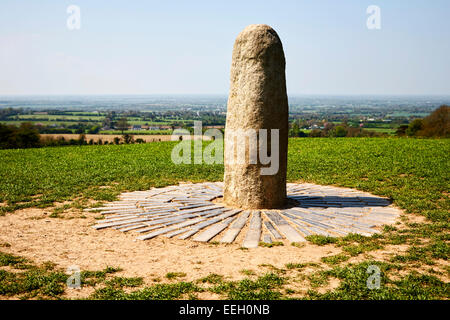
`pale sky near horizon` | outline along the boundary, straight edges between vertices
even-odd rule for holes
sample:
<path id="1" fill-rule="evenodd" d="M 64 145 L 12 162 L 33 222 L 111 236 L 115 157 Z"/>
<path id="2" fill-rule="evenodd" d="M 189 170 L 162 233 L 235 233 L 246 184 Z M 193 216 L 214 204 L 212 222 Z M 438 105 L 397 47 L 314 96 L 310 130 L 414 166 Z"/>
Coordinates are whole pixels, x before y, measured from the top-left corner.
<path id="1" fill-rule="evenodd" d="M 0 95 L 17 94 L 226 94 L 229 87 L 229 75 L 233 42 L 237 35 L 247 24 L 260 23 L 271 25 L 278 33 L 283 43 L 286 57 L 287 88 L 289 94 L 328 94 L 332 95 L 361 94 L 420 94 L 425 95 L 450 94 L 450 1 L 444 0 L 382 0 L 248 1 L 187 1 L 43 0 L 37 1 L 15 0 L 1 0 L 0 5 Z M 371 4 L 381 8 L 381 30 L 369 30 L 366 25 L 367 16 L 366 9 Z M 69 15 L 65 10 L 72 4 L 81 7 L 81 29 L 70 31 L 65 24 Z"/>

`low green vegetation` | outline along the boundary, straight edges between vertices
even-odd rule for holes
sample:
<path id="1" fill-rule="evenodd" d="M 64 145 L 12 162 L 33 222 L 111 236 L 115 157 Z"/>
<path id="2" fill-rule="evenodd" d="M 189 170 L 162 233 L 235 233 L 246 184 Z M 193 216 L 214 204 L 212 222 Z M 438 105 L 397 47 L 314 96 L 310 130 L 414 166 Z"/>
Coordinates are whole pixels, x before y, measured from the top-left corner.
<path id="1" fill-rule="evenodd" d="M 416 272 L 406 272 L 405 265 L 370 260 L 360 263 L 323 269 L 312 263 L 300 264 L 291 263 L 286 266 L 287 270 L 274 268 L 271 272 L 259 274 L 252 272 L 251 277 L 236 281 L 226 281 L 223 275 L 212 274 L 192 282 L 157 283 L 146 287 L 142 278 L 114 276 L 121 269 L 109 267 L 100 271 L 81 271 L 81 287 L 94 287 L 94 292 L 89 295 L 88 299 L 113 300 L 152 300 L 197 299 L 198 293 L 214 294 L 223 299 L 241 300 L 310 299 L 448 299 L 450 295 L 450 285 L 434 275 Z M 21 257 L 0 252 L 0 297 L 13 297 L 23 299 L 67 299 L 68 289 L 66 283 L 69 276 L 49 262 L 38 265 Z M 292 289 L 291 285 L 303 279 L 309 284 L 309 290 L 299 296 L 297 291 Z M 368 286 L 371 281 L 369 267 L 375 267 L 380 271 L 378 287 Z M 320 293 L 318 289 L 329 284 L 331 279 L 337 279 L 339 283 L 336 289 Z M 331 265 L 345 261 L 341 254 L 324 258 Z M 316 268 L 316 272 L 304 274 L 303 272 L 306 267 Z M 10 269 L 4 270 L 5 265 Z"/>
<path id="2" fill-rule="evenodd" d="M 101 201 L 110 201 L 123 190 L 143 190 L 156 186 L 162 186 L 188 180 L 195 182 L 208 180 L 213 181 L 221 180 L 223 175 L 223 165 L 174 165 L 170 159 L 170 153 L 176 142 L 157 143 L 138 145 L 78 146 L 32 149 L 0 150 L 0 202 L 7 202 L 9 206 L 1 207 L 2 212 L 11 211 L 29 206 L 50 206 L 56 201 L 72 200 L 76 198 L 89 198 Z M 449 199 L 448 195 L 450 140 L 359 138 L 333 139 L 290 139 L 288 166 L 288 181 L 303 181 L 357 188 L 394 199 L 395 204 L 410 212 L 419 213 L 434 221 L 448 221 Z M 103 185 L 109 187 L 100 189 Z"/>
<path id="3" fill-rule="evenodd" d="M 283 246 L 284 244 L 283 242 L 279 241 L 273 241 L 275 242 L 268 243 L 264 242 L 261 242 L 260 241 L 259 246 L 264 247 L 270 248 L 278 246 Z"/>
<path id="4" fill-rule="evenodd" d="M 420 300 L 429 299 L 448 299 L 450 292 L 450 285 L 440 280 L 434 276 L 426 275 L 415 272 L 410 273 L 402 277 L 395 276 L 403 267 L 397 265 L 375 261 L 368 261 L 354 265 L 350 265 L 343 267 L 336 267 L 330 270 L 318 273 L 327 279 L 332 277 L 340 280 L 339 286 L 334 290 L 321 294 L 311 289 L 308 293 L 308 297 L 312 299 L 321 299 L 366 300 L 405 300 L 416 299 Z M 379 286 L 368 277 L 368 270 L 369 266 L 375 266 L 379 268 L 380 272 L 380 281 Z M 368 281 L 372 283 L 372 286 L 368 286 Z"/>
<path id="5" fill-rule="evenodd" d="M 182 278 L 186 276 L 186 273 L 180 272 L 170 272 L 166 274 L 166 278 L 171 280 L 174 279 L 178 278 Z"/>
<path id="6" fill-rule="evenodd" d="M 336 247 L 339 251 L 315 264 L 293 261 L 283 269 L 261 265 L 261 270 L 243 271 L 244 280 L 227 282 L 222 275 L 213 275 L 191 282 L 182 281 L 186 275 L 179 272 L 169 273 L 147 288 L 140 278 L 124 278 L 113 275 L 119 269 L 111 268 L 99 271 L 82 271 L 83 285 L 95 286 L 95 291 L 90 298 L 101 299 L 195 299 L 199 293 L 209 293 L 232 299 L 435 299 L 450 298 L 448 286 L 449 230 L 450 139 L 370 138 L 295 138 L 289 140 L 288 169 L 288 182 L 301 181 L 355 188 L 390 198 L 395 205 L 403 209 L 406 217 L 422 215 L 425 222 L 408 222 L 407 218 L 397 225 L 385 226 L 382 233 L 369 237 L 352 234 L 341 238 L 311 236 L 307 238 L 313 245 Z M 90 200 L 101 202 L 114 200 L 121 191 L 145 190 L 177 183 L 181 181 L 220 181 L 223 177 L 223 165 L 174 165 L 170 159 L 170 153 L 176 142 L 162 142 L 153 144 L 131 145 L 79 146 L 32 149 L 0 150 L 0 214 L 12 214 L 16 210 L 28 207 L 52 207 L 52 215 L 60 218 L 68 208 L 80 209 L 87 206 Z M 0 296 L 11 296 L 23 298 L 60 298 L 64 296 L 66 275 L 50 266 L 37 266 L 23 258 L 2 252 L 0 256 Z M 382 272 L 381 290 L 367 289 L 367 267 L 372 264 L 377 265 Z M 290 286 L 298 281 L 311 290 L 300 294 Z M 324 290 L 334 279 L 340 283 L 335 289 Z M 382 258 L 374 253 L 388 249 L 392 253 Z M 10 243 L 2 243 L 0 247 L 9 249 Z M 54 204 L 73 200 L 70 205 Z M 267 267 L 269 273 L 261 273 Z"/>

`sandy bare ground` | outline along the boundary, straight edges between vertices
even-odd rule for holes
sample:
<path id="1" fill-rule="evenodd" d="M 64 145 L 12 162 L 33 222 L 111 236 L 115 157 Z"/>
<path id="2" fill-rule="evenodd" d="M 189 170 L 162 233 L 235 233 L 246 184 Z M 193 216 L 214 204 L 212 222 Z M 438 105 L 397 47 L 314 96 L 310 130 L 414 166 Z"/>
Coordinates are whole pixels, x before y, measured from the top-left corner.
<path id="1" fill-rule="evenodd" d="M 183 272 L 187 274 L 183 280 L 195 280 L 213 273 L 224 275 L 229 281 L 246 277 L 240 271 L 244 269 L 263 272 L 260 265 L 269 264 L 279 268 L 285 268 L 285 264 L 290 263 L 320 262 L 321 257 L 339 253 L 340 249 L 329 246 L 321 247 L 309 244 L 299 248 L 287 243 L 283 246 L 269 248 L 261 247 L 253 249 L 242 250 L 238 244 L 204 244 L 188 240 L 168 239 L 161 237 L 145 241 L 136 240 L 136 233 L 123 233 L 114 229 L 97 231 L 90 227 L 95 221 L 96 213 L 83 213 L 88 217 L 67 219 L 45 217 L 43 209 L 31 208 L 17 211 L 0 218 L 0 242 L 8 243 L 12 246 L 1 250 L 28 258 L 38 263 L 50 261 L 65 269 L 74 265 L 78 266 L 83 270 L 99 270 L 109 266 L 119 267 L 125 270 L 120 275 L 142 277 L 150 284 L 155 277 L 163 280 L 167 272 Z"/>
<path id="2" fill-rule="evenodd" d="M 136 240 L 136 233 L 123 233 L 115 229 L 96 230 L 91 228 L 100 214 L 74 211 L 63 213 L 65 218 L 48 218 L 51 209 L 30 208 L 10 213 L 0 219 L 0 243 L 8 243 L 11 247 L 1 247 L 2 251 L 25 257 L 36 263 L 51 261 L 64 270 L 71 266 L 77 266 L 82 270 L 101 270 L 108 266 L 119 267 L 124 270 L 115 275 L 130 277 L 143 277 L 146 285 L 152 285 L 155 281 L 170 282 L 165 276 L 169 272 L 183 272 L 187 275 L 176 280 L 194 281 L 213 273 L 223 275 L 226 280 L 239 280 L 248 276 L 241 270 L 250 270 L 257 274 L 262 274 L 271 270 L 269 265 L 285 269 L 287 263 L 317 263 L 327 268 L 320 260 L 322 257 L 342 253 L 341 249 L 330 245 L 322 246 L 306 243 L 300 247 L 293 246 L 285 240 L 284 245 L 270 248 L 262 247 L 243 250 L 239 244 L 246 233 L 246 226 L 238 237 L 237 242 L 229 245 L 204 243 L 160 237 L 145 241 Z M 394 254 L 406 251 L 407 246 L 391 246 L 370 253 L 371 258 L 378 260 L 386 260 Z M 78 298 L 87 297 L 95 290 L 91 286 L 78 290 L 69 290 L 65 296 L 69 298 Z M 295 281 L 288 285 L 298 292 L 306 292 L 309 284 L 305 281 Z M 215 299 L 219 297 L 211 293 L 206 293 L 198 297 L 202 299 Z M 351 258 L 349 262 L 358 262 L 368 258 L 366 255 Z M 338 284 L 337 279 L 321 290 L 335 288 Z M 220 239 L 221 233 L 216 237 Z"/>

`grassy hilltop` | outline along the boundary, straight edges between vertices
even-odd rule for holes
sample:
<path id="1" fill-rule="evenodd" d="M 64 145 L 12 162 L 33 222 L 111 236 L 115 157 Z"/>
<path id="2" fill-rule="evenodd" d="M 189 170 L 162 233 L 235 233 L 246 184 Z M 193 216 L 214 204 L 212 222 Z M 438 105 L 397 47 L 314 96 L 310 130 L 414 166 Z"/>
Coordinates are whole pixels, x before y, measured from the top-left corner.
<path id="1" fill-rule="evenodd" d="M 395 204 L 411 215 L 423 215 L 426 219 L 424 223 L 406 223 L 406 228 L 385 227 L 383 233 L 369 238 L 352 235 L 340 239 L 315 236 L 309 239 L 316 245 L 333 245 L 341 248 L 343 253 L 322 260 L 329 268 L 320 268 L 308 278 L 310 289 L 304 298 L 371 299 L 450 298 L 448 281 L 450 270 L 448 266 L 449 248 L 449 225 L 450 139 L 351 138 L 298 138 L 289 140 L 288 171 L 288 182 L 300 181 L 356 188 L 391 198 Z M 174 165 L 169 157 L 175 142 L 163 142 L 138 145 L 83 146 L 9 150 L 0 150 L 0 215 L 11 214 L 16 210 L 28 207 L 50 207 L 69 199 L 71 203 L 54 209 L 56 217 L 68 207 L 82 208 L 89 205 L 88 200 L 111 201 L 121 192 L 127 190 L 144 190 L 185 181 L 220 181 L 223 175 L 223 165 Z M 287 287 L 292 279 L 292 272 L 300 273 L 306 266 L 293 262 L 284 269 L 272 270 L 270 273 L 238 282 L 227 282 L 215 274 L 199 283 L 210 283 L 209 288 L 190 283 L 174 283 L 172 287 L 157 287 L 142 288 L 130 295 L 123 291 L 124 286 L 110 285 L 105 282 L 106 290 L 94 292 L 94 298 L 153 298 L 162 293 L 157 290 L 169 290 L 168 298 L 192 297 L 199 292 L 210 290 L 226 298 L 238 299 L 243 298 L 289 298 L 291 293 Z M 365 288 L 366 270 L 369 263 L 378 264 L 383 274 L 383 289 L 371 291 Z M 382 247 L 408 245 L 406 252 L 397 254 L 389 261 L 375 261 L 367 254 Z M 21 294 L 8 287 L 8 279 L 21 277 L 19 273 L 0 270 L 0 294 Z M 15 266 L 21 258 L 1 254 L 0 265 Z M 317 290 L 333 278 L 341 280 L 338 287 L 324 293 Z M 40 268 L 40 272 L 56 283 L 62 284 L 65 278 L 59 274 L 56 281 L 52 275 L 55 271 Z M 60 293 L 44 294 L 39 287 L 22 292 L 36 292 L 45 297 L 58 297 Z M 348 265 L 347 260 L 360 256 L 363 262 Z M 145 296 L 149 289 L 155 295 Z"/>

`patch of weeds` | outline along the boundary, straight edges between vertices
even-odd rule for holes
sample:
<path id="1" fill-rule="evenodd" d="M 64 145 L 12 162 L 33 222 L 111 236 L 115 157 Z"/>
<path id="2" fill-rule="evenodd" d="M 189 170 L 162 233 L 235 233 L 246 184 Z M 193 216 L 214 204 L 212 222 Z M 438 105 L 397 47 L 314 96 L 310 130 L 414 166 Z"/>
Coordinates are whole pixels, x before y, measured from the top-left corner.
<path id="1" fill-rule="evenodd" d="M 395 233 L 387 236 L 386 241 L 386 243 L 393 244 L 393 245 L 406 244 L 411 237 L 410 235 L 404 234 Z"/>
<path id="2" fill-rule="evenodd" d="M 289 295 L 297 293 L 296 292 L 296 291 L 292 289 L 288 288 L 286 289 L 285 290 L 285 294 Z"/>
<path id="3" fill-rule="evenodd" d="M 82 271 L 81 274 L 81 282 L 84 286 L 85 285 L 93 286 L 99 283 L 103 282 L 108 274 L 112 274 L 123 270 L 120 268 L 110 267 L 106 267 L 104 270 L 100 271 Z"/>
<path id="4" fill-rule="evenodd" d="M 305 243 L 296 242 L 292 242 L 291 245 L 298 248 L 301 248 L 305 246 Z"/>
<path id="5" fill-rule="evenodd" d="M 52 212 L 49 216 L 51 218 L 62 218 L 59 213 Z"/>
<path id="6" fill-rule="evenodd" d="M 48 216 L 51 218 L 62 218 L 64 217 L 60 214 L 63 214 L 68 208 L 69 210 L 72 206 L 72 204 L 64 204 L 64 205 L 57 207 L 53 209 L 51 214 Z"/>
<path id="7" fill-rule="evenodd" d="M 224 282 L 210 289 L 211 292 L 226 295 L 227 299 L 238 300 L 272 300 L 279 299 L 283 296 L 279 290 L 285 282 L 285 279 L 274 273 L 268 273 L 255 280 L 245 279 L 235 282 Z"/>
<path id="8" fill-rule="evenodd" d="M 170 280 L 177 278 L 184 277 L 186 276 L 186 273 L 180 272 L 170 272 L 166 274 L 166 278 Z"/>
<path id="9" fill-rule="evenodd" d="M 366 300 L 370 299 L 379 300 L 387 299 L 391 300 L 410 299 L 435 299 L 448 297 L 449 285 L 432 276 L 413 273 L 407 275 L 401 279 L 396 281 L 390 280 L 387 274 L 393 270 L 398 269 L 398 266 L 376 261 L 367 261 L 355 265 L 351 265 L 344 267 L 337 267 L 331 270 L 321 272 L 331 276 L 335 277 L 341 280 L 339 287 L 323 294 L 313 291 L 308 292 L 309 298 L 316 299 L 325 299 Z M 375 264 L 380 270 L 380 287 L 372 289 L 368 287 L 369 278 L 374 273 L 368 273 L 368 267 Z"/>
<path id="10" fill-rule="evenodd" d="M 92 187 L 92 188 L 85 192 L 84 195 L 85 197 L 90 198 L 97 201 L 103 201 L 110 202 L 115 201 L 119 198 L 116 197 L 120 194 L 120 191 L 116 190 L 108 189 L 103 189 L 96 187 Z"/>
<path id="11" fill-rule="evenodd" d="M 349 258 L 347 255 L 339 254 L 335 255 L 326 257 L 322 257 L 321 260 L 323 262 L 330 265 L 335 265 L 348 260 Z"/>
<path id="12" fill-rule="evenodd" d="M 279 268 L 276 267 L 271 264 L 260 264 L 259 267 L 264 267 L 269 269 L 273 272 L 274 272 L 278 274 L 282 274 L 286 273 L 286 270 Z"/>
<path id="13" fill-rule="evenodd" d="M 428 265 L 433 265 L 434 263 L 430 257 L 442 257 L 442 254 L 445 253 L 445 250 L 448 250 L 448 246 L 446 247 L 439 243 L 435 242 L 427 246 L 421 247 L 413 245 L 407 250 L 406 254 L 402 255 L 398 255 L 394 256 L 391 260 L 393 262 L 399 262 L 403 263 L 412 262 L 420 262 L 424 263 Z"/>
<path id="14" fill-rule="evenodd" d="M 342 248 L 343 250 L 352 256 L 356 256 L 362 253 L 375 250 L 382 249 L 383 247 L 380 243 L 376 242 L 370 242 L 366 243 L 362 243 L 357 245 L 349 245 Z"/>
<path id="15" fill-rule="evenodd" d="M 48 267 L 37 267 L 29 264 L 25 265 L 26 259 L 3 253 L 0 253 L 0 264 L 3 266 L 11 266 L 17 269 L 27 269 L 26 271 L 14 272 L 9 272 L 4 270 L 0 270 L 0 296 L 20 296 L 20 298 L 27 299 L 36 297 L 41 298 L 58 298 L 64 291 L 68 276 L 61 272 L 57 271 L 49 272 Z"/>
<path id="16" fill-rule="evenodd" d="M 399 230 L 395 227 L 391 225 L 386 225 L 383 227 L 383 231 L 385 232 L 389 232 L 395 231 Z"/>
<path id="17" fill-rule="evenodd" d="M 302 269 L 306 267 L 306 264 L 304 263 L 289 263 L 285 265 L 287 269 L 291 269 L 289 270 L 296 269 Z"/>
<path id="18" fill-rule="evenodd" d="M 22 267 L 27 261 L 25 258 L 16 256 L 11 254 L 0 252 L 0 266 L 4 266 L 19 267 L 19 269 L 23 269 L 23 267 Z"/>
<path id="19" fill-rule="evenodd" d="M 319 235 L 311 235 L 306 237 L 307 240 L 314 244 L 321 246 L 333 243 L 337 243 L 338 239 L 334 237 L 325 236 Z"/>
<path id="20" fill-rule="evenodd" d="M 254 271 L 246 269 L 242 269 L 244 270 L 240 270 L 240 274 L 241 273 L 248 276 L 253 276 L 257 274 Z"/>
<path id="21" fill-rule="evenodd" d="M 187 300 L 199 300 L 197 295 L 193 293 L 188 293 L 188 297 Z"/>
<path id="22" fill-rule="evenodd" d="M 319 273 L 314 273 L 308 276 L 307 277 L 310 283 L 311 287 L 316 288 L 314 287 L 319 287 L 327 284 L 328 282 L 328 276 L 326 273 L 322 272 L 317 272 Z"/>
<path id="23" fill-rule="evenodd" d="M 55 270 L 56 266 L 56 264 L 50 261 L 47 261 L 43 263 L 41 267 L 45 270 L 48 271 L 50 271 Z"/>
<path id="24" fill-rule="evenodd" d="M 221 283 L 223 280 L 223 276 L 221 275 L 216 274 L 212 273 L 214 274 L 210 274 L 207 276 L 196 281 L 200 283 L 205 283 L 214 284 Z"/>
<path id="25" fill-rule="evenodd" d="M 450 255 L 450 249 L 449 244 L 443 241 L 435 241 L 426 247 L 431 254 L 431 257 L 435 259 L 442 259 L 447 260 Z"/>
<path id="26" fill-rule="evenodd" d="M 106 300 L 167 300 L 180 299 L 186 294 L 190 294 L 203 291 L 203 289 L 190 282 L 178 282 L 180 283 L 168 284 L 158 284 L 129 293 L 124 292 L 123 289 L 119 289 L 111 287 L 107 287 L 96 290 L 90 297 L 91 299 Z"/>
<path id="27" fill-rule="evenodd" d="M 143 283 L 143 278 L 141 277 L 128 277 L 130 278 L 124 277 L 113 277 L 113 278 L 104 282 L 107 286 L 113 287 L 117 288 L 117 287 L 121 288 L 126 287 L 138 287 L 142 285 Z"/>
<path id="28" fill-rule="evenodd" d="M 264 247 L 270 248 L 272 247 L 279 246 L 283 246 L 284 244 L 283 242 L 279 241 L 275 241 L 275 242 L 268 243 L 264 242 L 260 242 L 259 245 L 259 246 Z"/>

